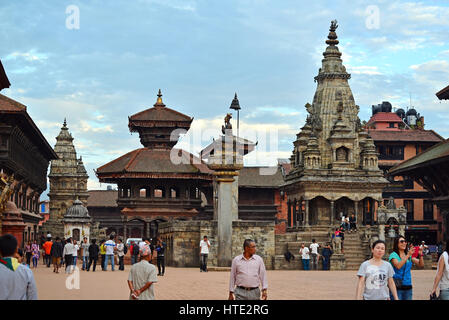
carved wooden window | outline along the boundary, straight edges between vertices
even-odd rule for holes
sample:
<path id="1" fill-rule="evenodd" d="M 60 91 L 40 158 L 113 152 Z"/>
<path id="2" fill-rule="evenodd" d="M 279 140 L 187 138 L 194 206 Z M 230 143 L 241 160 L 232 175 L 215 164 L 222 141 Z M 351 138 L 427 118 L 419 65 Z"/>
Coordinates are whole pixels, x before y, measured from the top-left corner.
<path id="1" fill-rule="evenodd" d="M 179 193 L 179 189 L 175 187 L 171 187 L 170 190 L 170 198 L 179 198 L 180 194 Z"/>
<path id="2" fill-rule="evenodd" d="M 424 200 L 423 203 L 423 211 L 424 217 L 423 215 L 424 220 L 434 220 L 434 209 L 432 201 L 428 200 Z"/>
<path id="3" fill-rule="evenodd" d="M 139 191 L 139 197 L 144 198 L 147 196 L 147 189 L 145 188 L 141 188 Z"/>
<path id="4" fill-rule="evenodd" d="M 165 188 L 160 186 L 154 189 L 154 197 L 157 198 L 165 198 Z"/>

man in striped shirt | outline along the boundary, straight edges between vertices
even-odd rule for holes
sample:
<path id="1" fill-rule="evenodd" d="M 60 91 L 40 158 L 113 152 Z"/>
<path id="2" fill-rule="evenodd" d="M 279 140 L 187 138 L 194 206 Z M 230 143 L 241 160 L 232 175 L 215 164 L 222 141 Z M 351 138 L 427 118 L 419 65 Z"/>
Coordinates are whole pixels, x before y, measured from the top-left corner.
<path id="1" fill-rule="evenodd" d="M 230 278 L 229 300 L 260 300 L 260 291 L 259 286 L 262 285 L 262 300 L 267 300 L 267 292 L 268 286 L 265 266 L 262 258 L 255 254 L 256 250 L 256 245 L 254 241 L 250 239 L 246 239 L 243 245 L 244 253 L 234 258 L 232 262 Z"/>

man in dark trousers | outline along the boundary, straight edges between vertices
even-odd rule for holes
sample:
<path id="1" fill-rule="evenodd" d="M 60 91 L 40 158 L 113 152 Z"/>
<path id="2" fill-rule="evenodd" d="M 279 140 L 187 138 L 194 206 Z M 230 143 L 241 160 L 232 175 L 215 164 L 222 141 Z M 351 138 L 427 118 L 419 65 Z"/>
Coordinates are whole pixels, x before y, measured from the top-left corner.
<path id="1" fill-rule="evenodd" d="M 93 272 L 95 272 L 97 262 L 99 253 L 99 247 L 96 243 L 96 239 L 92 239 L 92 243 L 89 247 L 88 249 L 89 253 L 89 260 L 87 268 L 87 271 L 90 271 L 90 268 L 93 261 Z"/>
<path id="2" fill-rule="evenodd" d="M 157 256 L 158 276 L 164 276 L 165 270 L 165 249 L 166 245 L 165 242 L 162 241 L 160 237 L 158 237 L 157 242 L 156 248 Z M 162 268 L 162 273 L 161 271 Z"/>
<path id="3" fill-rule="evenodd" d="M 325 249 L 324 247 L 321 254 L 323 257 L 323 270 L 330 270 L 330 258 L 333 253 L 333 251 L 332 251 L 329 243 L 327 243 L 325 247 Z"/>
<path id="4" fill-rule="evenodd" d="M 59 273 L 59 268 L 63 254 L 63 250 L 64 248 L 60 238 L 58 237 L 56 237 L 56 242 L 52 245 L 50 254 L 52 259 L 52 261 L 54 268 L 53 272 L 58 273 Z"/>

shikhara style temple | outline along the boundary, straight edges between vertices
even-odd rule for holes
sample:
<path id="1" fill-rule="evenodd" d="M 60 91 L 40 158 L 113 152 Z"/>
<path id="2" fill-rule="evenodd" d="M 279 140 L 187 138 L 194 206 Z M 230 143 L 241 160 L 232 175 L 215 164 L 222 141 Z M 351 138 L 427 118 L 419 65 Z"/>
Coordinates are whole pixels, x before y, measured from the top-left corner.
<path id="1" fill-rule="evenodd" d="M 374 223 L 374 201 L 382 201 L 382 190 L 388 183 L 378 166 L 378 159 L 373 141 L 362 128 L 358 116 L 359 108 L 355 103 L 348 81 L 350 77 L 342 63 L 336 32 L 337 25 L 333 22 L 326 42 L 328 46 L 323 54 L 322 66 L 314 79 L 318 82 L 312 105 L 306 104 L 308 115 L 305 125 L 297 135 L 291 160 L 292 169 L 286 178 L 285 190 L 289 200 L 289 216 L 300 230 L 314 225 L 327 226 L 340 225 L 341 212 L 346 215 L 354 213 L 363 225 Z"/>

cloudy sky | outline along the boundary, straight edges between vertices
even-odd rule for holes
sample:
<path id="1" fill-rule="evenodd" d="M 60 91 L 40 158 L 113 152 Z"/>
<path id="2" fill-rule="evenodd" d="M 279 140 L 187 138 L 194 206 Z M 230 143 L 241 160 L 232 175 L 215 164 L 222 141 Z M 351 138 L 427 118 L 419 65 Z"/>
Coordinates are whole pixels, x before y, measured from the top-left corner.
<path id="1" fill-rule="evenodd" d="M 89 189 L 106 188 L 105 184 L 99 185 L 93 170 L 125 153 L 141 147 L 137 133 L 130 134 L 127 127 L 128 116 L 150 107 L 155 103 L 157 90 L 162 89 L 164 103 L 169 107 L 194 117 L 191 130 L 177 145 L 196 154 L 218 134 L 235 92 L 239 97 L 241 107 L 240 130 L 259 142 L 258 149 L 246 160 L 249 165 L 274 165 L 277 159 L 290 157 L 294 136 L 304 124 L 306 112 L 303 104 L 312 101 L 316 85 L 313 80 L 320 66 L 331 19 L 337 19 L 339 26 L 337 31 L 344 64 L 352 75 L 350 83 L 362 120 L 368 120 L 371 114 L 371 105 L 389 101 L 396 107 L 407 108 L 411 103 L 425 117 L 426 129 L 433 129 L 445 138 L 449 138 L 449 104 L 438 100 L 434 94 L 449 83 L 449 2 L 443 1 L 318 1 L 305 3 L 294 0 L 273 1 L 263 0 L 144 0 L 128 1 L 72 0 L 18 1 L 0 0 L 0 56 L 12 86 L 1 93 L 28 106 L 29 113 L 53 147 L 65 116 L 78 153 L 82 156 L 90 177 Z"/>

